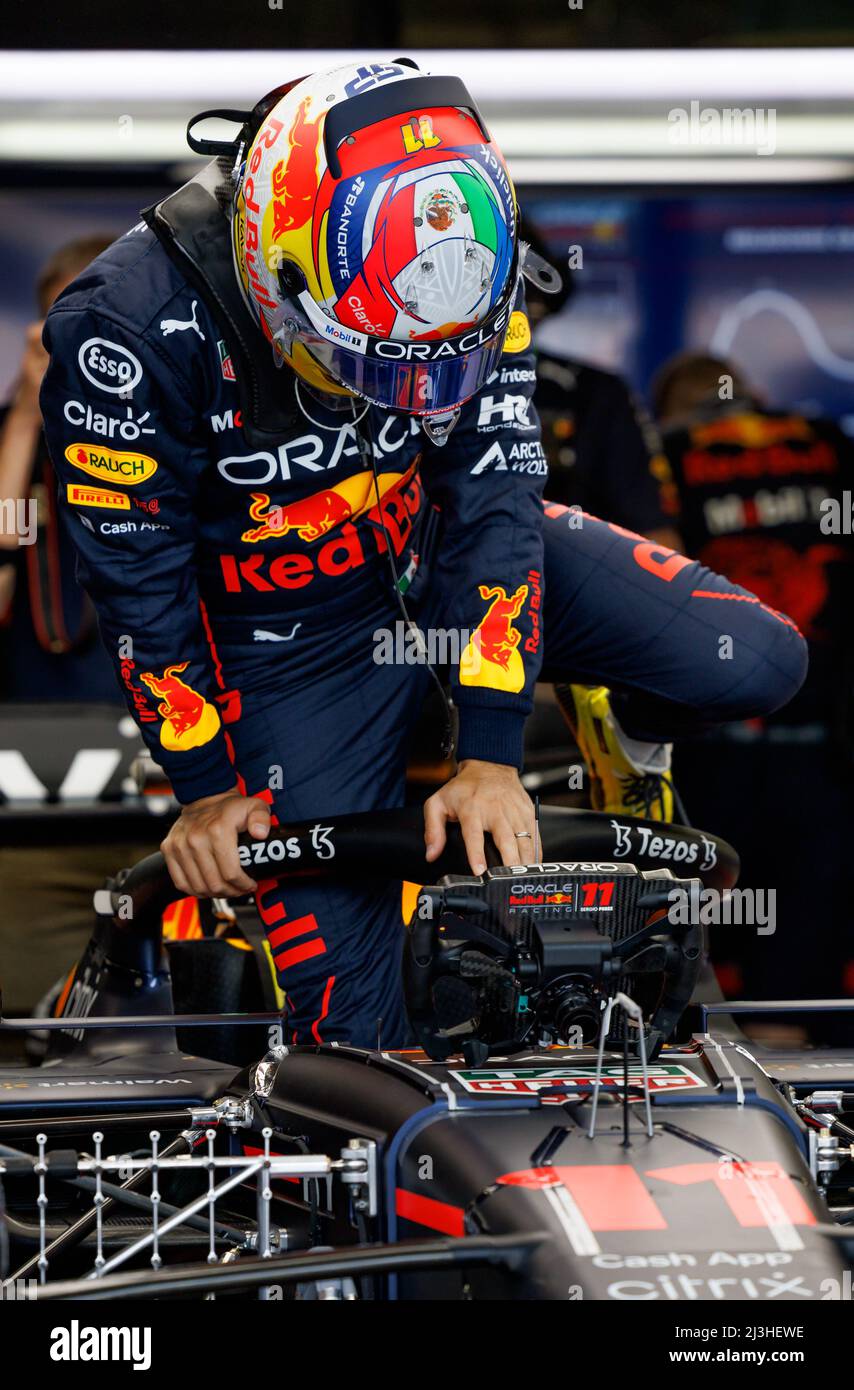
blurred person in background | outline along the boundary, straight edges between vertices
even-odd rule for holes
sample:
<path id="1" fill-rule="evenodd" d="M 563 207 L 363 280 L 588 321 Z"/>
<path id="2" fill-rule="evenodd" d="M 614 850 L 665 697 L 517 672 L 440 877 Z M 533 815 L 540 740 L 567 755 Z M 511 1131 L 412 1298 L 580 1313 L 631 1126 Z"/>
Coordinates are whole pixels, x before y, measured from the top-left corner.
<path id="1" fill-rule="evenodd" d="M 584 361 L 537 349 L 535 401 L 542 425 L 542 440 L 549 467 L 548 499 L 581 508 L 585 511 L 639 533 L 667 547 L 680 550 L 681 543 L 674 519 L 678 504 L 655 426 L 620 377 Z M 541 293 L 531 284 L 527 292 L 529 318 L 535 331 L 547 316 L 560 313 L 575 291 L 571 270 L 561 266 L 562 288 L 558 293 Z M 546 262 L 554 258 L 535 226 L 522 216 L 520 235 Z"/>
<path id="2" fill-rule="evenodd" d="M 44 318 L 58 295 L 111 243 L 112 237 L 93 235 L 74 240 L 56 251 L 42 269 L 37 282 L 38 320 L 27 328 L 19 374 L 11 400 L 0 411 L 0 492 L 4 519 L 29 503 L 33 527 L 21 536 L 20 528 L 0 527 L 0 697 L 7 700 L 120 702 L 113 670 L 98 638 L 94 608 L 75 576 L 75 554 L 66 519 L 57 506 L 55 477 L 45 443 L 38 397 L 48 358 L 40 340 Z"/>
<path id="3" fill-rule="evenodd" d="M 854 992 L 854 948 L 851 941 L 847 864 L 854 826 L 851 744 L 852 670 L 851 607 L 854 594 L 854 540 L 850 534 L 851 490 L 854 485 L 854 445 L 832 421 L 767 409 L 734 364 L 708 355 L 685 353 L 665 363 L 653 383 L 654 409 L 680 501 L 680 527 L 687 553 L 758 596 L 763 603 L 792 617 L 809 643 L 810 664 L 807 679 L 795 698 L 777 714 L 723 727 L 678 749 L 675 766 L 689 816 L 735 843 L 742 858 L 741 886 L 776 890 L 776 933 L 760 937 L 753 928 L 712 928 L 712 951 L 725 990 L 750 997 L 814 997 Z M 834 524 L 832 503 L 848 501 L 849 530 Z"/>
<path id="4" fill-rule="evenodd" d="M 111 243 L 111 237 L 93 235 L 74 240 L 53 253 L 36 281 L 39 320 L 28 327 L 18 377 L 11 400 L 0 412 L 0 502 L 4 521 L 16 514 L 18 504 L 30 504 L 33 526 L 0 526 L 0 699 L 32 702 L 108 702 L 124 712 L 112 667 L 99 639 L 93 606 L 75 576 L 76 554 L 67 530 L 67 519 L 57 507 L 56 482 L 44 438 L 38 396 L 48 359 L 41 342 L 43 319 L 60 292 Z M 54 980 L 78 956 L 92 929 L 92 891 L 117 869 L 119 853 L 130 862 L 154 851 L 159 834 L 154 830 L 151 842 L 117 846 L 94 839 L 92 844 L 6 847 L 0 844 L 0 901 L 12 905 L 26 900 L 30 921 L 37 923 L 37 940 L 22 951 L 19 916 L 11 911 L 0 923 L 0 976 L 6 1013 L 29 1013 Z"/>

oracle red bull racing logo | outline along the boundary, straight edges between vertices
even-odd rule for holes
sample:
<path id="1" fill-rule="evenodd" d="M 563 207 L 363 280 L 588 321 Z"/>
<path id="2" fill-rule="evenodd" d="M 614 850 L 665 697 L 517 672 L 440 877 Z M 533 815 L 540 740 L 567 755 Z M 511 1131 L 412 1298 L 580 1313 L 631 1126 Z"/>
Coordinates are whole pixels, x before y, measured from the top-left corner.
<path id="1" fill-rule="evenodd" d="M 489 603 L 489 608 L 463 651 L 459 669 L 461 684 L 484 687 L 515 693 L 523 689 L 525 678 L 524 664 L 518 650 L 522 632 L 512 624 L 519 616 L 528 593 L 528 584 L 521 584 L 510 597 L 501 585 L 492 586 L 481 584 L 479 588 L 480 597 Z"/>
<path id="2" fill-rule="evenodd" d="M 257 494 L 252 516 L 262 524 L 244 533 L 242 539 L 249 544 L 292 535 L 309 544 L 324 540 L 309 553 L 299 550 L 281 552 L 271 547 L 246 555 L 220 554 L 219 561 L 224 589 L 228 593 L 274 593 L 277 589 L 292 590 L 303 588 L 319 577 L 338 579 L 387 552 L 389 543 L 396 556 L 401 556 L 423 504 L 423 490 L 414 464 L 406 474 L 380 474 L 381 505 L 375 505 L 376 494 L 370 474 L 370 486 L 362 491 L 360 500 L 348 500 L 347 519 L 343 519 L 339 503 L 329 503 L 330 488 L 296 503 L 267 508 L 267 494 Z M 353 523 L 363 512 L 369 525 L 360 527 Z"/>
<path id="3" fill-rule="evenodd" d="M 179 676 L 189 667 L 189 661 L 167 666 L 162 675 L 158 676 L 151 672 L 140 672 L 140 679 L 160 701 L 157 710 L 163 721 L 160 732 L 160 741 L 163 747 L 171 751 L 180 751 L 200 746 L 211 740 L 221 726 L 218 711 Z"/>

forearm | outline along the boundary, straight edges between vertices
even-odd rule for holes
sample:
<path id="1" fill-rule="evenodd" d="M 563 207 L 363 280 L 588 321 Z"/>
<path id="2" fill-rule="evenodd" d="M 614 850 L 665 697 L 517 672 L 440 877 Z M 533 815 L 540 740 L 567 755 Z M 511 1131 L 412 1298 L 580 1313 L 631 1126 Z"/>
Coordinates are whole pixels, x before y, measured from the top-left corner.
<path id="1" fill-rule="evenodd" d="M 450 671 L 453 694 L 459 713 L 458 758 L 478 760 L 518 768 L 522 764 L 524 727 L 532 706 L 534 685 L 542 663 L 543 544 L 542 511 L 538 497 L 533 493 L 519 499 L 519 505 L 498 524 L 502 504 L 496 499 L 493 525 L 480 531 L 474 523 L 466 534 L 462 548 L 448 545 L 446 587 L 452 595 L 447 623 L 469 635 L 458 666 Z"/>
<path id="2" fill-rule="evenodd" d="M 231 790 L 235 777 L 222 724 L 228 712 L 201 616 L 196 558 L 199 536 L 196 509 L 197 483 L 209 463 L 207 443 L 197 428 L 201 412 L 190 385 L 155 351 L 141 342 L 116 320 L 58 309 L 49 318 L 45 338 L 52 354 L 40 397 L 46 436 L 59 483 L 58 505 L 78 554 L 77 575 L 98 613 L 100 635 L 146 745 L 171 782 L 178 800 L 187 804 Z M 79 459 L 78 427 L 69 421 L 64 405 L 71 398 L 100 409 L 103 403 L 91 393 L 92 380 L 82 371 L 80 343 L 104 341 L 137 363 L 144 383 L 134 398 L 134 408 L 157 421 L 156 459 L 144 455 L 143 476 L 116 478 L 108 492 L 117 492 L 127 504 L 125 524 L 110 524 L 98 510 L 98 498 L 75 507 L 68 494 L 81 480 Z M 141 503 L 139 521 L 129 510 Z"/>
<path id="3" fill-rule="evenodd" d="M 459 711 L 458 758 L 518 769 L 522 761 L 524 725 L 533 703 L 533 688 L 542 663 L 543 541 L 542 496 L 548 472 L 533 395 L 536 378 L 535 356 L 511 343 L 500 359 L 499 368 L 480 394 L 467 403 L 446 447 L 425 456 L 423 474 L 429 497 L 443 512 L 444 531 L 436 568 L 438 586 L 444 597 L 443 625 L 460 633 L 464 646 L 450 673 L 453 697 Z M 521 289 L 514 307 L 514 316 L 527 327 Z"/>

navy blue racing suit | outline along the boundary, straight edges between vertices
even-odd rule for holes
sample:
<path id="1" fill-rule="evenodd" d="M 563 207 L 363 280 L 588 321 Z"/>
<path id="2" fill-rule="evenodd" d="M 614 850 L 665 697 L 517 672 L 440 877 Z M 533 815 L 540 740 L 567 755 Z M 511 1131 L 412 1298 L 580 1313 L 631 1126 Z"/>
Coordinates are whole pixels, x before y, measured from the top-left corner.
<path id="1" fill-rule="evenodd" d="M 211 308 L 142 225 L 113 245 L 62 295 L 48 317 L 44 340 L 52 358 L 42 393 L 47 438 L 79 556 L 79 574 L 98 611 L 101 635 L 144 738 L 183 804 L 239 786 L 269 803 L 278 823 L 315 818 L 322 842 L 325 816 L 401 805 L 410 732 L 421 708 L 430 673 L 402 639 L 397 587 L 425 633 L 462 634 L 449 676 L 459 716 L 457 757 L 521 766 L 524 724 L 544 661 L 549 677 L 612 684 L 627 733 L 655 737 L 775 709 L 793 695 L 805 673 L 804 645 L 793 624 L 717 575 L 614 526 L 543 501 L 546 470 L 532 397 L 535 365 L 520 296 L 498 371 L 471 402 L 444 448 L 431 446 L 417 421 L 346 399 L 320 398 L 283 368 L 283 390 L 294 392 L 295 426 L 262 446 L 246 437 L 232 360 Z M 380 1018 L 385 1046 L 403 1042 L 408 1032 L 399 985 L 400 884 L 261 882 L 256 898 L 297 1039 L 374 1044 Z"/>

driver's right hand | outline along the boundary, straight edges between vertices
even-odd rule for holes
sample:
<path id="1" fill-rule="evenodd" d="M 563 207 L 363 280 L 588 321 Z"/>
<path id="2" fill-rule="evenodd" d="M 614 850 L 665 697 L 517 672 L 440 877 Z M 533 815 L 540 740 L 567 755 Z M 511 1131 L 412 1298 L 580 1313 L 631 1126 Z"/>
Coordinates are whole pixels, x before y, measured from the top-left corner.
<path id="1" fill-rule="evenodd" d="M 244 797 L 236 787 L 229 791 L 204 798 L 185 806 L 160 846 L 174 885 L 182 893 L 200 898 L 240 896 L 254 891 L 258 885 L 240 868 L 237 834 L 247 830 L 255 839 L 264 840 L 270 834 L 271 816 L 268 806 L 256 797 Z"/>

